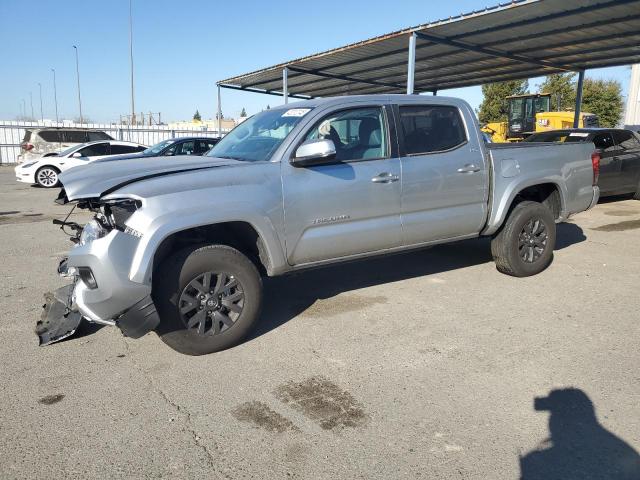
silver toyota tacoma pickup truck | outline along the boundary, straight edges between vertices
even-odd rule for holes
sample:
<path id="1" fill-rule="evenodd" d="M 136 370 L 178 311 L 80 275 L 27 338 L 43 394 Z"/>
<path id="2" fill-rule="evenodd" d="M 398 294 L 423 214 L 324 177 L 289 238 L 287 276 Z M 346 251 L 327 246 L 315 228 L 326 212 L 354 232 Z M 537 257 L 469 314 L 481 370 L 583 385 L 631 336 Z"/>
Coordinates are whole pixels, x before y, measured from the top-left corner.
<path id="1" fill-rule="evenodd" d="M 584 143 L 546 144 L 485 144 L 472 108 L 464 101 L 453 98 L 407 95 L 333 97 L 286 105 L 257 114 L 236 127 L 204 157 L 179 157 L 100 162 L 63 173 L 59 203 L 75 202 L 77 207 L 93 211 L 95 218 L 83 227 L 66 221 L 56 222 L 75 231 L 74 246 L 57 270 L 74 282 L 50 296 L 37 329 L 42 345 L 71 335 L 81 320 L 118 326 L 126 336 L 136 338 L 154 330 L 171 348 L 192 355 L 212 353 L 239 343 L 261 314 L 262 278 L 317 266 L 488 235 L 498 271 L 519 277 L 537 274 L 551 263 L 556 235 L 555 224 L 592 207 L 600 198 L 597 183 L 599 158 L 592 145 Z"/>

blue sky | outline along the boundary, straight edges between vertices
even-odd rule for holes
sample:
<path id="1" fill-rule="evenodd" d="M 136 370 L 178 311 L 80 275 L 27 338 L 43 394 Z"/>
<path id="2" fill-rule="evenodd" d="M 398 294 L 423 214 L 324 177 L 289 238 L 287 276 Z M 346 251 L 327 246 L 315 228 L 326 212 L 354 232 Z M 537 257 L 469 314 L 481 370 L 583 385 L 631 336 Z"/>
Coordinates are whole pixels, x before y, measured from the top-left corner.
<path id="1" fill-rule="evenodd" d="M 492 0 L 458 0 L 454 2 L 366 0 L 323 0 L 319 2 L 275 1 L 133 0 L 135 83 L 136 111 L 161 112 L 164 121 L 189 119 L 197 108 L 205 119 L 214 117 L 216 108 L 216 81 L 225 78 L 399 29 L 493 5 Z M 39 116 L 38 82 L 42 83 L 45 118 L 55 118 L 51 67 L 56 69 L 59 113 L 61 118 L 78 117 L 74 44 L 79 48 L 83 113 L 94 121 L 111 122 L 130 111 L 128 37 L 128 0 L 0 0 L 0 119 L 15 119 L 21 112 L 21 101 L 25 99 L 28 116 L 30 112 L 29 92 L 33 92 L 34 115 Z M 238 116 L 244 106 L 249 114 L 283 102 L 278 97 L 223 90 L 223 112 L 225 116 Z M 587 71 L 589 77 L 614 78 L 622 82 L 625 94 L 630 73 L 629 66 Z M 444 95 L 461 96 L 477 108 L 481 100 L 480 86 L 440 92 Z M 530 82 L 531 91 L 535 91 L 536 79 Z"/>

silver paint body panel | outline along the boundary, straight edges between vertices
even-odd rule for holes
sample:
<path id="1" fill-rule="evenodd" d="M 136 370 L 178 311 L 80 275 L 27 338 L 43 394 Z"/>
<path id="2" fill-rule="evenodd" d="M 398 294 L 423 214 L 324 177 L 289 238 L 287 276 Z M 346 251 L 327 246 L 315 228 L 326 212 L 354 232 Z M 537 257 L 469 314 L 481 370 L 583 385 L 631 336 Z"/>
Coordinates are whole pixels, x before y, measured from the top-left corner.
<path id="1" fill-rule="evenodd" d="M 143 235 L 139 238 L 117 231 L 69 253 L 69 266 L 91 266 L 99 286 L 94 292 L 78 286 L 76 294 L 82 315 L 98 320 L 113 319 L 151 291 L 154 256 L 162 241 L 172 234 L 193 227 L 236 221 L 249 223 L 259 234 L 268 256 L 268 275 L 276 275 L 297 269 L 494 233 L 503 223 L 513 198 L 525 187 L 542 183 L 557 184 L 562 200 L 561 220 L 593 206 L 598 187 L 592 187 L 591 150 L 588 144 L 541 145 L 536 143 L 486 147 L 474 114 L 467 102 L 452 98 L 410 95 L 338 96 L 285 105 L 277 109 L 313 108 L 293 129 L 268 161 L 255 163 L 205 157 L 130 160 L 72 169 L 60 178 L 70 200 L 136 198 L 143 204 L 125 223 Z M 290 159 L 310 128 L 325 115 L 349 107 L 406 104 L 455 106 L 462 116 L 468 141 L 452 150 L 411 157 L 400 157 L 396 136 L 390 137 L 393 155 L 385 158 L 302 168 L 291 165 Z M 384 173 L 399 181 L 377 183 L 372 179 Z"/>

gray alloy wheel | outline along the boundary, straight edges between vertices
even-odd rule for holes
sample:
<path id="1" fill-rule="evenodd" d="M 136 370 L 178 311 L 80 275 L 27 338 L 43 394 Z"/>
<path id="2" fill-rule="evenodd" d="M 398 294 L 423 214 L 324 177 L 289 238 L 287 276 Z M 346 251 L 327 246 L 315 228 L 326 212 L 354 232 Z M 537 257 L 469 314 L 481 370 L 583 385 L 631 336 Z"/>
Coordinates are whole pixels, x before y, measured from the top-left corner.
<path id="1" fill-rule="evenodd" d="M 47 166 L 42 167 L 36 172 L 35 179 L 38 185 L 45 188 L 52 188 L 58 185 L 58 171 L 53 167 Z"/>
<path id="2" fill-rule="evenodd" d="M 549 266 L 553 258 L 556 235 L 556 228 L 554 215 L 546 206 L 538 202 L 530 201 L 521 201 L 512 208 L 501 229 L 494 236 L 491 242 L 491 251 L 498 270 L 503 273 L 518 277 L 525 277 L 539 273 Z"/>
<path id="3" fill-rule="evenodd" d="M 181 319 L 186 328 L 194 331 L 201 335 L 217 335 L 223 333 L 233 326 L 242 313 L 245 299 L 244 291 L 239 281 L 230 274 L 214 272 L 206 272 L 199 275 L 189 282 L 182 292 L 179 299 L 179 306 Z"/>
<path id="4" fill-rule="evenodd" d="M 519 254 L 525 263 L 533 263 L 539 260 L 547 247 L 548 233 L 544 224 L 540 218 L 533 217 L 524 225 L 520 233 L 518 243 Z"/>
<path id="5" fill-rule="evenodd" d="M 155 331 L 165 343 L 178 352 L 190 355 L 201 355 L 216 352 L 237 345 L 248 333 L 260 314 L 262 299 L 262 283 L 260 274 L 255 264 L 245 255 L 236 249 L 222 244 L 188 246 L 167 257 L 155 270 L 152 296 L 161 320 Z"/>

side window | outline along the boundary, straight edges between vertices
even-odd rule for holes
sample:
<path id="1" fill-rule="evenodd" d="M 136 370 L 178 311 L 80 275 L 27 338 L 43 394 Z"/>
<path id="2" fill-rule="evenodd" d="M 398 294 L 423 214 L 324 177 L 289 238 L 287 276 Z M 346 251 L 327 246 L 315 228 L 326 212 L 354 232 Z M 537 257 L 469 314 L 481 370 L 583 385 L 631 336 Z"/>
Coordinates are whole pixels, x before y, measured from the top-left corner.
<path id="1" fill-rule="evenodd" d="M 105 155 L 110 155 L 109 148 L 109 144 L 105 143 L 101 143 L 97 144 L 91 145 L 79 150 L 79 152 L 83 157 L 87 157 Z"/>
<path id="2" fill-rule="evenodd" d="M 140 151 L 139 147 L 135 146 L 125 145 L 111 145 L 111 154 L 121 154 L 134 153 Z"/>
<path id="3" fill-rule="evenodd" d="M 619 145 L 622 149 L 626 150 L 631 149 L 635 149 L 640 147 L 640 143 L 638 141 L 630 131 L 622 130 L 620 131 L 614 131 L 613 136 L 617 145 Z"/>
<path id="4" fill-rule="evenodd" d="M 321 120 L 306 136 L 304 140 L 319 139 L 328 139 L 333 141 L 336 149 L 336 160 L 343 161 L 348 161 L 383 158 L 388 157 L 388 151 L 386 125 L 382 109 L 378 107 L 345 110 L 333 113 Z"/>
<path id="5" fill-rule="evenodd" d="M 90 131 L 87 133 L 88 137 L 88 141 L 114 140 L 113 139 L 110 135 L 109 135 L 104 132 L 96 131 Z"/>
<path id="6" fill-rule="evenodd" d="M 466 142 L 466 134 L 458 108 L 447 106 L 400 106 L 400 119 L 406 155 L 416 155 L 447 150 L 460 145 Z"/>
<path id="7" fill-rule="evenodd" d="M 207 141 L 202 140 L 198 140 L 197 142 L 196 140 L 195 154 L 199 155 L 203 154 L 208 151 L 211 147 Z"/>
<path id="8" fill-rule="evenodd" d="M 63 141 L 62 132 L 57 130 L 46 130 L 44 131 L 40 131 L 38 135 L 40 138 L 46 142 L 58 143 Z"/>
<path id="9" fill-rule="evenodd" d="M 176 151 L 179 146 L 179 144 L 178 143 L 174 143 L 171 147 L 165 150 L 162 154 L 164 156 L 171 156 L 176 155 Z"/>
<path id="10" fill-rule="evenodd" d="M 178 145 L 178 147 L 176 151 L 176 155 L 192 155 L 194 152 L 194 141 L 192 140 L 190 141 L 186 141 Z"/>
<path id="11" fill-rule="evenodd" d="M 86 131 L 81 131 L 69 130 L 63 132 L 63 141 L 69 143 L 83 143 L 87 142 L 88 135 Z"/>
<path id="12" fill-rule="evenodd" d="M 614 142 L 612 137 L 610 133 L 602 133 L 604 134 L 599 134 L 594 137 L 593 142 L 596 148 L 600 149 L 603 151 L 607 151 L 614 146 Z"/>

